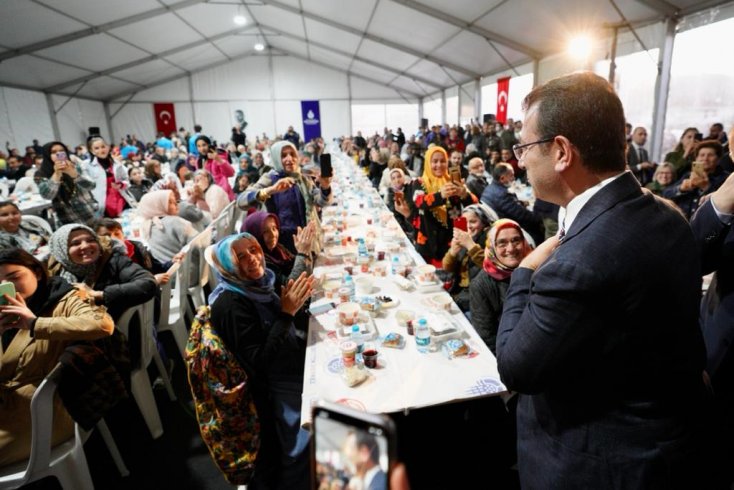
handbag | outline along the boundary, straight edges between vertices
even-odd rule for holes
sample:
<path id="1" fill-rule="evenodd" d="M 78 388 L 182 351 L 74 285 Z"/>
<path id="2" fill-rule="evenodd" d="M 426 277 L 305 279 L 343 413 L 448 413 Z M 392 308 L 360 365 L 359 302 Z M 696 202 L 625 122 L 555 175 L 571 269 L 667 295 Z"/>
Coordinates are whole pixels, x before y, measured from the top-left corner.
<path id="1" fill-rule="evenodd" d="M 207 305 L 198 310 L 192 325 L 185 353 L 185 360 L 200 433 L 214 461 L 229 483 L 236 485 L 247 485 L 255 471 L 255 462 L 260 446 L 260 425 L 247 374 L 212 327 L 210 321 L 210 311 Z"/>

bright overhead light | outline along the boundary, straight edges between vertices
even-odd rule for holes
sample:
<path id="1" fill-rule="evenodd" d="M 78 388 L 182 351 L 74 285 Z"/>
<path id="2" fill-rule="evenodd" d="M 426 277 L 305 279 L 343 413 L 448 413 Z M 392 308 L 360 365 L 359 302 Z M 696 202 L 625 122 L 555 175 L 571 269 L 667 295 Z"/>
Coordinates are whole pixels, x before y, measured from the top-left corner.
<path id="1" fill-rule="evenodd" d="M 238 12 L 233 18 L 234 23 L 237 25 L 242 26 L 246 24 L 247 20 L 245 16 Z"/>
<path id="2" fill-rule="evenodd" d="M 583 60 L 588 59 L 591 53 L 592 47 L 592 40 L 588 36 L 584 35 L 580 35 L 573 38 L 569 42 L 567 48 L 567 52 L 573 57 L 577 59 Z"/>
<path id="3" fill-rule="evenodd" d="M 258 42 L 254 45 L 254 49 L 257 51 L 263 51 L 265 48 L 264 44 L 260 42 Z"/>

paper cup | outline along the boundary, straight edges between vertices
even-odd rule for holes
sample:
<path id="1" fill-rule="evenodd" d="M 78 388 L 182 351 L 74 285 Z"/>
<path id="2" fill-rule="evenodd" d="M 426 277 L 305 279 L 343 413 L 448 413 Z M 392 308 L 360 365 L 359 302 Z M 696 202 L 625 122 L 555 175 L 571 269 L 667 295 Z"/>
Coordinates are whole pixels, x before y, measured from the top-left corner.
<path id="1" fill-rule="evenodd" d="M 358 317 L 361 307 L 358 303 L 350 302 L 340 304 L 337 308 L 337 310 L 340 322 L 344 325 L 349 326 L 354 325 L 357 321 Z"/>

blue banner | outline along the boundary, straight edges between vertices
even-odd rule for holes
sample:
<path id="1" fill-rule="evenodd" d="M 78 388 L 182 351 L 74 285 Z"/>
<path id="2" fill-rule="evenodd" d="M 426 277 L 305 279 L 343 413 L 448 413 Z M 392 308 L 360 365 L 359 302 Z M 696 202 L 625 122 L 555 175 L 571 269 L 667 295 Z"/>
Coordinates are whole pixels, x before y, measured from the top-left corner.
<path id="1" fill-rule="evenodd" d="M 303 128 L 303 139 L 306 143 L 315 138 L 321 137 L 320 113 L 318 100 L 301 101 Z"/>

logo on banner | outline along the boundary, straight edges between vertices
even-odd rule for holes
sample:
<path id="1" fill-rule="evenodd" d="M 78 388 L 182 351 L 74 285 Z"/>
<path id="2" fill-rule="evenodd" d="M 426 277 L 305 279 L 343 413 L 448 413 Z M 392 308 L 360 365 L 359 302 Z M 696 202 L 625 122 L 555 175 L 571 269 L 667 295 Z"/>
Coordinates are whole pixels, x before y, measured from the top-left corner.
<path id="1" fill-rule="evenodd" d="M 319 124 L 320 120 L 316 118 L 316 116 L 313 111 L 309 110 L 306 115 L 306 119 L 302 122 L 306 125 L 314 125 Z"/>

